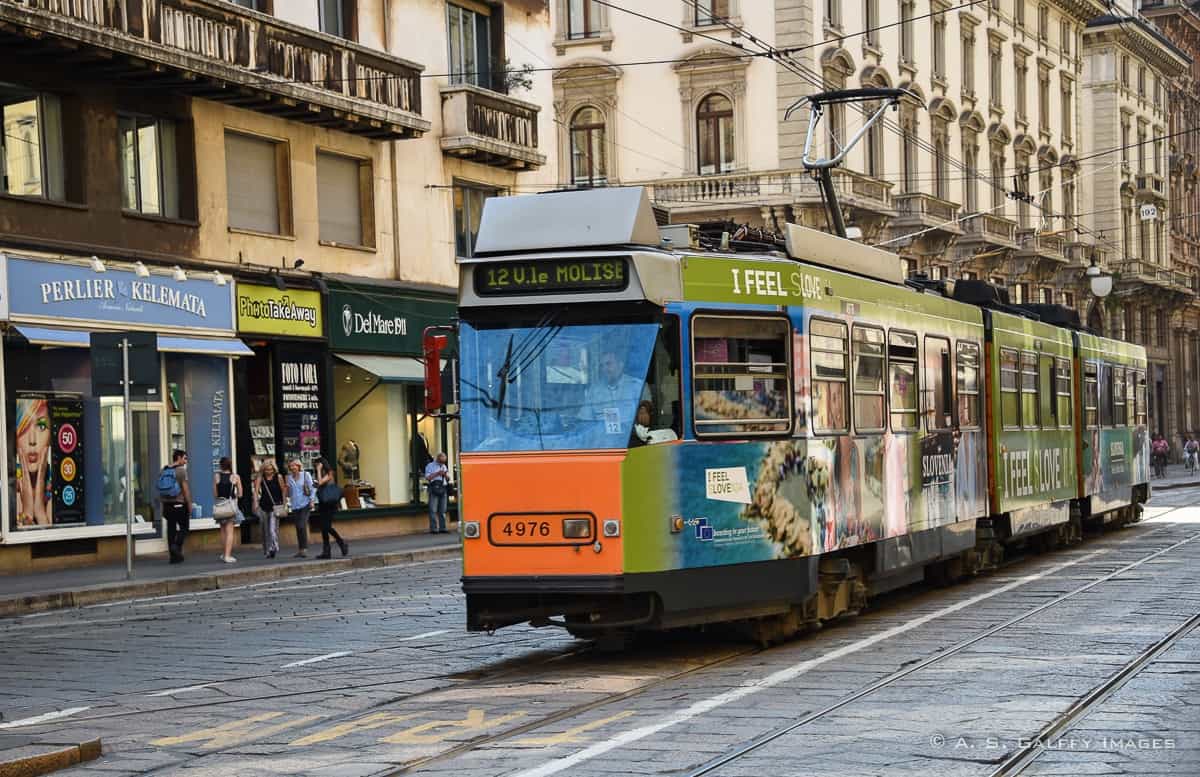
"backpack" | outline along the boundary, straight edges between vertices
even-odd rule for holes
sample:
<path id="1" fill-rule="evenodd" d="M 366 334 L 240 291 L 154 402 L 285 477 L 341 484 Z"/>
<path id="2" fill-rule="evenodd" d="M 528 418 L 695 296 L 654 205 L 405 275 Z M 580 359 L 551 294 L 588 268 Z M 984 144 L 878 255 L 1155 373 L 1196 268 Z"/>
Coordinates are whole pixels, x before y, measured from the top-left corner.
<path id="1" fill-rule="evenodd" d="M 181 488 L 177 476 L 176 469 L 172 466 L 166 466 L 160 473 L 157 480 L 156 485 L 159 496 L 164 499 L 171 499 L 179 496 L 181 492 Z"/>

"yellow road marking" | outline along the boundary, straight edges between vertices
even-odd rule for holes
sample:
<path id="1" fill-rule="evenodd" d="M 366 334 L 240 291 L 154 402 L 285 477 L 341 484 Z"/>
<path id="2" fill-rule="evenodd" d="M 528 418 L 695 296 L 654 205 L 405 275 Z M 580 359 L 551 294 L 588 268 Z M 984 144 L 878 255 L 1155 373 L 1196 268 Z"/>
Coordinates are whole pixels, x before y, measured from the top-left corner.
<path id="1" fill-rule="evenodd" d="M 417 717 L 416 714 L 399 715 L 388 713 L 376 713 L 338 725 L 317 733 L 292 741 L 290 746 L 304 746 L 316 744 L 332 740 L 357 731 L 367 731 Z"/>
<path id="2" fill-rule="evenodd" d="M 321 715 L 305 716 L 262 728 L 255 727 L 254 724 L 273 720 L 285 714 L 281 712 L 268 712 L 179 736 L 161 738 L 150 742 L 153 746 L 165 747 L 196 742 L 205 742 L 204 747 L 208 749 L 225 748 L 248 740 L 265 738 L 286 730 L 320 719 Z"/>
<path id="3" fill-rule="evenodd" d="M 504 723 L 525 716 L 526 712 L 517 712 L 497 717 L 487 718 L 483 709 L 472 708 L 463 720 L 436 720 L 427 722 L 382 739 L 379 741 L 394 744 L 426 744 L 440 742 L 454 733 L 462 731 L 478 731 L 495 727 Z M 434 734 L 438 729 L 449 729 Z"/>
<path id="4" fill-rule="evenodd" d="M 515 744 L 522 745 L 539 745 L 550 746 L 562 744 L 576 743 L 584 740 L 582 734 L 633 715 L 635 711 L 626 711 L 593 722 L 568 729 L 561 733 L 537 737 L 526 738 L 516 741 Z"/>

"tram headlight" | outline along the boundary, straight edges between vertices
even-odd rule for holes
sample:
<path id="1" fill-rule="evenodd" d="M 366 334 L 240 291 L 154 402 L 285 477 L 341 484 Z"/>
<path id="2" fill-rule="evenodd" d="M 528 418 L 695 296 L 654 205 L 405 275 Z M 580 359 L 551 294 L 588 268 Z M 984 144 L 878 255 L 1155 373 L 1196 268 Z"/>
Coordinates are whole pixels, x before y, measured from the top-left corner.
<path id="1" fill-rule="evenodd" d="M 567 539 L 586 539 L 591 537 L 591 519 L 563 519 L 562 526 L 563 537 Z"/>
<path id="2" fill-rule="evenodd" d="M 474 539 L 480 537 L 480 526 L 479 522 L 473 521 L 468 521 L 463 524 L 463 537 L 469 539 Z"/>
<path id="3" fill-rule="evenodd" d="M 619 520 L 613 519 L 608 519 L 603 522 L 602 532 L 604 537 L 616 537 L 620 536 L 620 524 Z"/>

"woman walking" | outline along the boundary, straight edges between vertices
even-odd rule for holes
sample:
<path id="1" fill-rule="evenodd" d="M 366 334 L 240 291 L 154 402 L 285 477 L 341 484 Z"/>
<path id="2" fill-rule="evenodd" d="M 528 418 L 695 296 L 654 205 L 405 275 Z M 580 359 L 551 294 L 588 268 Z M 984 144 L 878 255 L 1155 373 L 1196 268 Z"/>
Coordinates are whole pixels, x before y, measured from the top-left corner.
<path id="1" fill-rule="evenodd" d="M 317 482 L 317 513 L 322 534 L 323 552 L 316 558 L 323 559 L 331 558 L 330 536 L 336 540 L 343 557 L 348 556 L 348 545 L 333 527 L 334 513 L 338 510 L 341 496 L 340 490 L 336 484 L 333 471 L 327 459 L 322 456 L 315 463 Z"/>
<path id="2" fill-rule="evenodd" d="M 280 474 L 273 459 L 267 459 L 262 464 L 257 477 L 254 482 L 254 504 L 262 525 L 264 557 L 274 558 L 279 548 L 278 537 L 278 523 L 281 515 L 286 515 L 285 488 L 284 479 Z"/>
<path id="3" fill-rule="evenodd" d="M 290 517 L 295 527 L 299 549 L 294 558 L 307 558 L 308 524 L 315 489 L 311 475 L 304 470 L 299 459 L 292 459 L 288 464 L 289 473 L 286 479 L 290 510 Z"/>
<path id="4" fill-rule="evenodd" d="M 232 463 L 230 457 L 222 457 L 219 462 L 219 470 L 214 475 L 213 493 L 215 498 L 214 507 L 214 516 L 219 523 L 223 542 L 223 552 L 220 558 L 224 563 L 233 563 L 237 560 L 232 556 L 235 528 L 241 524 L 241 514 L 237 503 L 243 495 L 242 483 L 239 476 L 232 471 Z"/>

